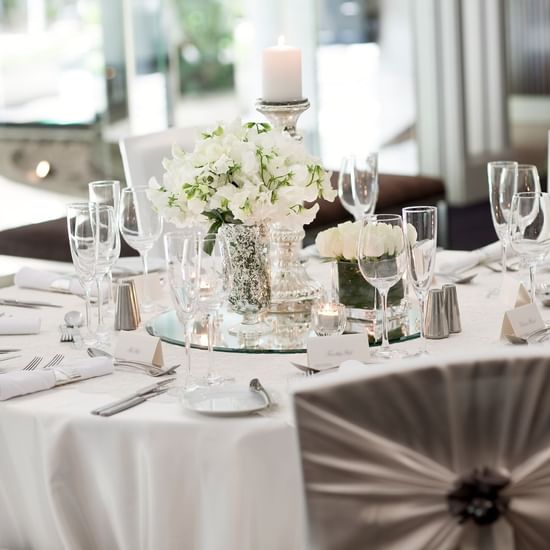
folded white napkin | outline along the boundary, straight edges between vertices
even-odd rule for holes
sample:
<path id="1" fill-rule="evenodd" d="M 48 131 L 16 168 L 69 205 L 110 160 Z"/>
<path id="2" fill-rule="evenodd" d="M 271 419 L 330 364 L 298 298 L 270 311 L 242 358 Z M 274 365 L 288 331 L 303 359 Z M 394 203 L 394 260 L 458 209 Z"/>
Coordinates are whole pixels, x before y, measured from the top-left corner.
<path id="1" fill-rule="evenodd" d="M 15 370 L 4 374 L 0 374 L 0 401 L 9 399 L 18 396 L 37 392 L 49 389 L 60 383 L 71 380 L 77 381 L 113 373 L 113 360 L 107 357 L 99 357 L 64 363 L 51 369 L 39 369 L 32 371 Z"/>
<path id="2" fill-rule="evenodd" d="M 437 271 L 441 273 L 447 273 L 451 274 L 455 272 L 465 271 L 473 268 L 480 264 L 498 261 L 501 257 L 501 247 L 500 240 L 478 249 L 460 255 L 460 257 L 455 258 L 441 262 Z M 514 254 L 512 250 L 508 249 L 507 252 L 508 257 L 512 257 Z"/>
<path id="3" fill-rule="evenodd" d="M 15 275 L 14 280 L 16 287 L 50 291 L 61 291 L 79 295 L 84 294 L 83 289 L 79 281 L 74 277 L 67 275 L 62 275 L 46 271 L 39 270 L 26 267 L 22 267 Z"/>
<path id="4" fill-rule="evenodd" d="M 23 318 L 13 317 L 7 318 L 0 318 L 0 335 L 12 335 L 35 334 L 39 333 L 41 324 L 41 319 L 32 317 L 30 318 Z"/>

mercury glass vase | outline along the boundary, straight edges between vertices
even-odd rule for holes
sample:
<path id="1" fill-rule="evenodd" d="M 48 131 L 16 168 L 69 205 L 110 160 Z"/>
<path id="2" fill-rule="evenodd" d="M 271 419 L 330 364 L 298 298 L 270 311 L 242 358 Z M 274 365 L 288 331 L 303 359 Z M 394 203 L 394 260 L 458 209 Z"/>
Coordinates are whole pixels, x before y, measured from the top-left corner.
<path id="1" fill-rule="evenodd" d="M 310 278 L 300 260 L 299 254 L 305 233 L 303 229 L 290 229 L 276 224 L 270 232 L 271 280 L 271 301 L 270 310 L 276 312 L 293 312 L 309 308 L 312 300 L 317 299 L 320 289 L 320 284 Z"/>
<path id="2" fill-rule="evenodd" d="M 225 224 L 219 229 L 220 233 L 225 239 L 229 252 L 230 270 L 232 282 L 228 298 L 229 305 L 237 313 L 243 316 L 242 322 L 234 327 L 230 328 L 230 333 L 235 334 L 257 336 L 270 332 L 270 328 L 262 319 L 262 315 L 266 310 L 271 300 L 270 270 L 268 248 L 268 231 L 263 225 Z"/>

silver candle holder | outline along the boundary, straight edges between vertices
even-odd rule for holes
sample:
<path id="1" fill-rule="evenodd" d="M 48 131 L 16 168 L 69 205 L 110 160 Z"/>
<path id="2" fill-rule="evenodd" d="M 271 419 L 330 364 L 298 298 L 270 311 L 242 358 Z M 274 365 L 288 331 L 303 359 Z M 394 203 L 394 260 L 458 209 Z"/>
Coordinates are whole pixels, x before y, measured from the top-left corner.
<path id="1" fill-rule="evenodd" d="M 295 101 L 283 102 L 268 102 L 260 98 L 256 100 L 255 106 L 256 110 L 265 116 L 274 127 L 285 131 L 297 141 L 302 141 L 303 137 L 297 133 L 296 127 L 298 119 L 310 106 L 309 99 L 304 99 Z"/>

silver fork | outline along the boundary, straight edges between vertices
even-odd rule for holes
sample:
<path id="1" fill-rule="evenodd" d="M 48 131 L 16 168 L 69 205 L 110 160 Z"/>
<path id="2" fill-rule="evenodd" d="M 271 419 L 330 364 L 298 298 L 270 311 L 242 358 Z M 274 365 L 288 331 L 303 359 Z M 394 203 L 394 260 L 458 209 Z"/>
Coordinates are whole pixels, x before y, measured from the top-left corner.
<path id="1" fill-rule="evenodd" d="M 60 342 L 73 342 L 74 340 L 73 334 L 71 329 L 65 325 L 59 325 L 60 337 Z"/>
<path id="2" fill-rule="evenodd" d="M 21 370 L 26 370 L 28 371 L 35 370 L 40 363 L 43 359 L 43 357 L 41 356 L 36 356 Z"/>
<path id="3" fill-rule="evenodd" d="M 59 364 L 63 361 L 64 357 L 65 356 L 61 354 L 57 354 L 52 357 L 52 359 L 41 368 L 45 369 L 50 368 Z"/>

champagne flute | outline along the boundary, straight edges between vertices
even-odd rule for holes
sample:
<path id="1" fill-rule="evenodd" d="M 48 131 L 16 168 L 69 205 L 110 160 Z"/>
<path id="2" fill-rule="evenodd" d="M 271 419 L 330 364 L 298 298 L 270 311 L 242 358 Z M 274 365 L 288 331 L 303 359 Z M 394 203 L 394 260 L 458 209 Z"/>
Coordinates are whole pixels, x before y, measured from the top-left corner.
<path id="1" fill-rule="evenodd" d="M 430 206 L 414 206 L 403 208 L 402 212 L 405 234 L 416 233 L 416 238 L 406 237 L 405 242 L 409 278 L 420 304 L 421 318 L 420 326 L 421 332 L 421 347 L 420 354 L 427 354 L 427 341 L 424 334 L 425 306 L 426 299 L 433 276 L 437 244 L 437 208 Z"/>
<path id="2" fill-rule="evenodd" d="M 110 206 L 114 209 L 114 221 L 118 224 L 120 209 L 120 182 L 116 180 L 101 180 L 90 182 L 88 185 L 90 202 Z M 115 233 L 116 243 L 116 247 L 113 253 L 112 262 L 108 270 L 107 274 L 109 285 L 109 298 L 107 307 L 114 312 L 114 294 L 112 272 L 112 268 L 120 256 L 120 238 L 119 231 L 117 226 Z"/>
<path id="3" fill-rule="evenodd" d="M 378 153 L 370 153 L 363 157 L 351 157 L 352 192 L 356 213 L 356 220 L 365 215 L 369 215 L 374 213 L 378 196 Z"/>
<path id="4" fill-rule="evenodd" d="M 509 237 L 512 248 L 525 260 L 529 267 L 531 301 L 534 302 L 536 289 L 536 266 L 546 255 L 550 248 L 550 197 L 547 193 L 535 192 L 523 192 L 515 194 L 512 203 L 509 225 Z"/>
<path id="5" fill-rule="evenodd" d="M 402 220 L 401 216 L 389 214 L 380 214 L 363 217 L 358 243 L 357 258 L 359 268 L 365 280 L 377 289 L 382 299 L 383 326 L 381 347 L 373 352 L 373 356 L 384 359 L 390 359 L 404 355 L 389 346 L 387 322 L 387 300 L 389 289 L 401 279 L 406 269 L 406 256 Z"/>
<path id="6" fill-rule="evenodd" d="M 357 220 L 355 202 L 353 194 L 352 183 L 353 178 L 352 175 L 353 170 L 352 157 L 344 157 L 342 160 L 340 170 L 338 176 L 338 197 L 343 207 Z"/>
<path id="7" fill-rule="evenodd" d="M 167 273 L 172 301 L 175 308 L 178 319 L 184 328 L 185 338 L 185 344 L 186 382 L 183 388 L 187 390 L 194 389 L 200 385 L 196 379 L 192 376 L 190 351 L 193 325 L 194 320 L 199 308 L 201 273 L 201 265 L 203 250 L 203 234 L 192 230 L 165 233 L 164 239 L 166 258 Z"/>
<path id="8" fill-rule="evenodd" d="M 150 297 L 149 286 L 147 282 L 148 274 L 148 254 L 162 232 L 162 219 L 148 198 L 148 188 L 142 187 L 140 188 L 126 188 L 122 191 L 119 222 L 122 235 L 127 244 L 139 252 L 143 263 L 143 297 L 141 307 L 142 311 L 149 312 L 154 308 Z"/>
<path id="9" fill-rule="evenodd" d="M 96 283 L 97 293 L 97 307 L 98 311 L 97 332 L 97 336 L 101 339 L 107 335 L 108 331 L 104 322 L 103 315 L 103 282 L 108 272 L 114 261 L 115 254 L 117 253 L 117 236 L 118 230 L 115 221 L 113 207 L 91 203 L 93 216 L 92 219 L 92 225 L 95 243 L 94 278 Z"/>
<path id="10" fill-rule="evenodd" d="M 74 203 L 67 206 L 67 226 L 71 255 L 76 274 L 84 291 L 85 301 L 85 329 L 82 335 L 83 343 L 88 346 L 96 344 L 97 339 L 91 327 L 91 289 L 94 281 L 95 271 L 96 247 L 93 218 L 96 205 L 88 203 Z"/>
<path id="11" fill-rule="evenodd" d="M 202 245 L 203 252 L 202 256 L 199 289 L 199 301 L 201 306 L 207 314 L 208 358 L 207 382 L 211 385 L 220 384 L 229 380 L 215 374 L 214 363 L 214 323 L 216 314 L 228 297 L 232 278 L 231 266 L 227 244 L 224 237 L 218 234 L 207 234 L 203 236 Z"/>

